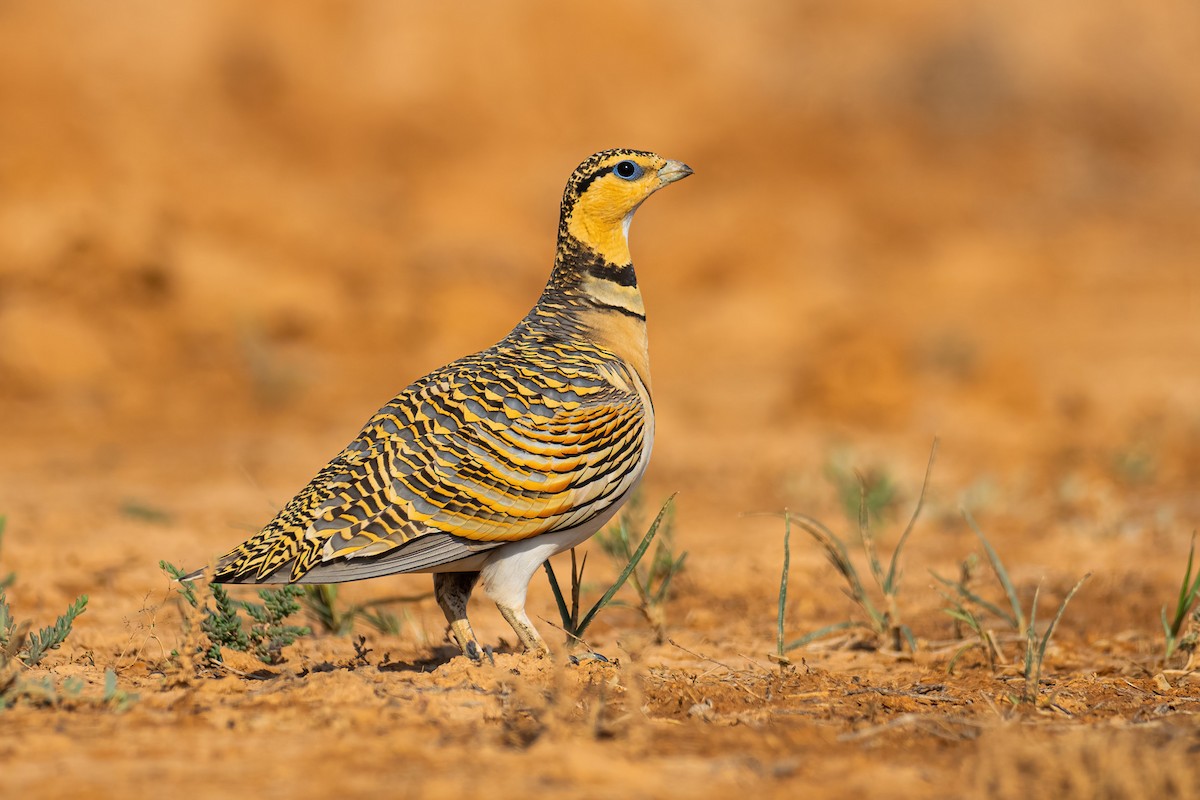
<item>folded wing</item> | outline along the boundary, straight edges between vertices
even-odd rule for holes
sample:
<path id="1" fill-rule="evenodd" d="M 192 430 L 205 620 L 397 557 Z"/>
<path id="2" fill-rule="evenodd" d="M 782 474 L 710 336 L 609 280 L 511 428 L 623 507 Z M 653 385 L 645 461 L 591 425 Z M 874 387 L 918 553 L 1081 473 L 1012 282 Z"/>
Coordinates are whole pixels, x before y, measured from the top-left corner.
<path id="1" fill-rule="evenodd" d="M 604 511 L 637 480 L 646 436 L 646 416 L 639 394 L 595 371 L 563 370 L 552 375 L 494 361 L 486 374 L 464 359 L 410 387 L 376 414 L 353 441 L 258 534 L 219 560 L 216 579 L 225 582 L 334 582 L 423 570 L 466 561 L 501 544 L 578 526 Z"/>

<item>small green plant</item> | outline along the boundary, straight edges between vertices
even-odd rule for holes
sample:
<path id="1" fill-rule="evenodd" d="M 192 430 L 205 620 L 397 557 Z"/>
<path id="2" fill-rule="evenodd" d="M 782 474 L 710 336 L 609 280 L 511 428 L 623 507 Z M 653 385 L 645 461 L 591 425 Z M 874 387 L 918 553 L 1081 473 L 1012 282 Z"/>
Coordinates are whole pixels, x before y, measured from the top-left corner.
<path id="1" fill-rule="evenodd" d="M 785 522 L 784 551 L 783 565 L 778 596 L 777 629 L 777 646 L 772 658 L 782 666 L 790 663 L 786 653 L 825 636 L 854 627 L 861 627 L 865 625 L 859 621 L 847 620 L 831 624 L 810 632 L 791 642 L 785 641 L 785 621 L 790 563 L 790 543 L 792 516 L 786 509 L 782 514 Z"/>
<path id="2" fill-rule="evenodd" d="M 115 671 L 110 668 L 106 668 L 104 678 L 104 686 L 100 701 L 118 713 L 125 711 L 140 698 L 138 694 L 127 692 L 119 687 Z"/>
<path id="3" fill-rule="evenodd" d="M 896 490 L 894 482 L 887 472 L 879 468 L 871 468 L 863 472 L 850 468 L 846 454 L 839 453 L 829 458 L 824 469 L 825 478 L 834 486 L 847 520 L 857 521 L 864 510 L 869 519 L 876 522 L 882 521 L 884 514 L 896 501 Z"/>
<path id="4" fill-rule="evenodd" d="M 387 605 L 418 602 L 430 595 L 388 598 L 360 604 L 352 604 L 343 609 L 339 607 L 337 584 L 314 584 L 304 586 L 303 604 L 308 613 L 325 632 L 340 636 L 346 636 L 352 632 L 358 620 L 381 632 L 394 635 L 401 633 L 401 623 L 399 618 L 385 609 Z"/>
<path id="5" fill-rule="evenodd" d="M 1070 601 L 1091 575 L 1087 573 L 1077 582 L 1064 598 L 1049 626 L 1039 640 L 1036 630 L 1036 618 L 1040 589 L 1040 585 L 1035 591 L 1030 610 L 1029 623 L 1027 630 L 1023 672 L 1024 684 L 1020 703 L 1037 704 L 1045 654 L 1049 642 Z"/>
<path id="6" fill-rule="evenodd" d="M 88 595 L 80 595 L 67 609 L 65 613 L 57 618 L 54 625 L 42 628 L 37 633 L 29 635 L 23 650 L 18 652 L 18 658 L 28 666 L 32 667 L 40 663 L 50 650 L 57 649 L 67 638 L 71 632 L 73 623 L 86 609 L 88 601 Z M 10 618 L 5 597 L 0 592 L 0 616 Z"/>
<path id="7" fill-rule="evenodd" d="M 686 551 L 676 556 L 674 550 L 674 508 L 663 518 L 649 566 L 642 561 L 636 564 L 628 578 L 638 597 L 637 609 L 655 631 L 657 644 L 666 641 L 666 624 L 665 607 L 669 598 L 673 578 L 683 570 L 687 555 Z M 622 514 L 616 527 L 596 538 L 601 548 L 620 567 L 634 562 L 635 547 L 632 534 L 637 508 L 636 499 L 632 509 Z M 612 605 L 627 605 L 619 600 L 613 600 Z"/>
<path id="8" fill-rule="evenodd" d="M 785 508 L 784 515 L 785 524 L 784 547 L 784 554 L 778 598 L 777 623 L 777 646 L 775 656 L 776 660 L 782 665 L 788 662 L 786 654 L 788 647 L 785 641 L 785 622 L 786 602 L 790 565 L 790 550 L 791 518 Z"/>
<path id="9" fill-rule="evenodd" d="M 1023 636 L 1026 630 L 1026 622 L 1018 595 L 1005 566 L 998 554 L 969 511 L 964 508 L 961 513 L 971 529 L 980 541 L 992 569 L 1004 592 L 1009 605 L 1009 612 L 981 597 L 970 589 L 968 580 L 952 581 L 932 573 L 936 580 L 954 591 L 956 598 L 951 598 L 951 602 L 969 601 L 999 618 L 1019 634 Z M 966 577 L 970 577 L 970 572 L 966 572 Z"/>
<path id="10" fill-rule="evenodd" d="M 256 603 L 234 599 L 221 584 L 210 583 L 207 588 L 212 603 L 202 602 L 193 583 L 182 579 L 186 573 L 168 562 L 160 560 L 160 568 L 181 585 L 177 589 L 181 598 L 192 607 L 203 610 L 201 629 L 211 644 L 204 654 L 212 661 L 221 662 L 221 648 L 252 653 L 266 664 L 280 663 L 283 648 L 294 643 L 297 638 L 311 634 L 309 627 L 286 624 L 287 618 L 302 609 L 298 599 L 303 593 L 301 586 L 287 585 L 277 589 L 262 589 L 257 592 L 263 603 Z M 249 626 L 244 625 L 243 612 L 249 619 Z"/>
<path id="11" fill-rule="evenodd" d="M 221 584 L 210 584 L 209 590 L 215 604 L 211 614 L 207 612 L 200 626 L 213 646 L 208 655 L 214 660 L 221 661 L 220 649 L 224 647 L 244 652 L 250 650 L 250 641 L 238 612 L 239 605 Z"/>
<path id="12" fill-rule="evenodd" d="M 29 667 L 38 665 L 50 651 L 61 646 L 72 631 L 73 622 L 87 609 L 88 595 L 79 596 L 56 621 L 54 625 L 41 628 L 37 633 L 29 634 L 31 625 L 28 621 L 18 622 L 13 615 L 7 599 L 6 590 L 15 580 L 15 574 L 9 573 L 0 585 L 0 670 L 14 659 Z M 0 542 L 6 519 L 0 516 Z"/>
<path id="13" fill-rule="evenodd" d="M 930 454 L 921 489 L 912 516 L 896 544 L 885 571 L 879 558 L 871 526 L 866 482 L 860 483 L 859 492 L 858 521 L 860 538 L 872 577 L 882 596 L 882 605 L 872 599 L 850 557 L 846 543 L 821 522 L 809 516 L 785 512 L 785 565 L 780 587 L 777 629 L 777 659 L 783 660 L 786 653 L 832 633 L 851 628 L 865 628 L 896 651 L 902 650 L 905 645 L 913 652 L 918 648 L 910 627 L 903 623 L 897 600 L 901 574 L 899 566 L 901 554 L 918 518 L 922 508 L 937 450 L 937 442 L 935 438 Z M 846 620 L 814 630 L 791 642 L 784 642 L 783 633 L 787 591 L 787 571 L 790 560 L 790 537 L 792 524 L 797 525 L 812 537 L 824 551 L 827 558 L 846 583 L 845 592 L 864 613 L 866 620 Z"/>
<path id="14" fill-rule="evenodd" d="M 13 706 L 23 701 L 31 705 L 47 707 L 55 707 L 80 698 L 84 684 L 79 677 L 66 678 L 59 685 L 49 674 L 38 677 L 10 677 L 7 687 L 0 680 L 0 711 Z"/>
<path id="15" fill-rule="evenodd" d="M 15 573 L 9 572 L 0 582 L 0 708 L 4 708 L 17 698 L 26 696 L 44 683 L 54 688 L 53 680 L 47 676 L 42 682 L 22 678 L 22 669 L 37 666 L 50 651 L 61 646 L 71 633 L 74 621 L 87 609 L 88 595 L 80 595 L 55 622 L 52 626 L 43 627 L 35 633 L 29 633 L 32 625 L 29 621 L 18 621 L 13 614 L 7 598 L 7 589 L 15 583 Z M 0 542 L 1 544 L 7 519 L 0 516 Z"/>
<path id="16" fill-rule="evenodd" d="M 994 635 L 986 629 L 981 619 L 985 613 L 998 618 L 1014 630 L 1024 643 L 1023 670 L 1024 685 L 1020 697 L 1013 699 L 1017 703 L 1037 703 L 1045 653 L 1053 634 L 1069 603 L 1092 573 L 1085 574 L 1066 595 L 1046 631 L 1039 637 L 1036 628 L 1037 609 L 1040 596 L 1040 585 L 1035 591 L 1027 618 L 1021 604 L 1017 591 L 1001 558 L 968 510 L 962 509 L 964 518 L 983 546 L 988 562 L 1008 601 L 1008 610 L 985 599 L 971 588 L 973 572 L 972 561 L 965 561 L 958 581 L 952 581 L 932 572 L 933 577 L 950 591 L 940 592 L 951 605 L 942 610 L 958 623 L 965 624 L 975 635 L 976 639 L 958 650 L 948 665 L 949 672 L 963 653 L 975 647 L 982 648 L 993 671 L 997 661 L 1002 657 Z"/>
<path id="17" fill-rule="evenodd" d="M 290 585 L 277 590 L 261 590 L 257 593 L 263 601 L 262 605 L 242 601 L 242 606 L 253 621 L 248 633 L 253 652 L 263 662 L 271 664 L 279 662 L 282 649 L 292 644 L 298 637 L 311 634 L 311 629 L 305 626 L 287 625 L 284 620 L 302 609 L 298 599 L 303 593 L 301 587 Z"/>
<path id="18" fill-rule="evenodd" d="M 614 582 L 585 615 L 580 616 L 580 595 L 584 568 L 586 564 L 586 553 L 581 562 L 577 561 L 575 549 L 571 549 L 571 583 L 570 587 L 571 601 L 569 607 L 550 560 L 546 560 L 543 564 L 559 611 L 563 629 L 567 635 L 567 643 L 572 646 L 582 642 L 584 633 L 599 611 L 606 607 L 635 570 L 653 541 L 664 519 L 672 506 L 675 495 L 670 496 L 660 510 L 636 549 Z"/>
<path id="19" fill-rule="evenodd" d="M 172 522 L 172 515 L 167 511 L 147 503 L 132 499 L 128 499 L 120 505 L 119 512 L 126 517 L 147 523 L 163 525 Z"/>
<path id="20" fill-rule="evenodd" d="M 1136 420 L 1124 436 L 1124 441 L 1111 452 L 1111 471 L 1116 478 L 1128 486 L 1145 485 L 1152 481 L 1161 469 L 1164 438 L 1166 436 L 1165 421 L 1159 416 L 1151 414 Z"/>
<path id="21" fill-rule="evenodd" d="M 961 640 L 966 638 L 963 632 L 963 625 L 975 636 L 974 641 L 969 642 L 958 649 L 947 666 L 947 672 L 952 674 L 960 657 L 973 648 L 978 647 L 983 651 L 990 669 L 994 672 L 998 663 L 1002 658 L 995 636 L 966 601 L 966 597 L 978 597 L 967 588 L 972 584 L 978 560 L 973 552 L 962 562 L 958 582 L 952 582 L 930 571 L 935 579 L 957 590 L 953 595 L 942 589 L 937 590 L 950 605 L 942 610 L 954 619 L 955 631 L 955 638 Z"/>
<path id="22" fill-rule="evenodd" d="M 69 677 L 57 683 L 51 676 L 45 675 L 38 678 L 27 678 L 15 681 L 6 691 L 0 691 L 0 711 L 23 701 L 32 705 L 48 707 L 71 707 L 83 704 L 106 708 L 116 713 L 123 713 L 139 699 L 138 694 L 127 692 L 119 687 L 116 674 L 111 668 L 106 668 L 104 678 L 104 687 L 99 695 L 84 695 L 85 682 L 79 677 Z"/>
<path id="23" fill-rule="evenodd" d="M 994 616 L 1021 637 L 1026 636 L 1026 621 L 1016 589 L 1002 560 L 969 511 L 963 508 L 962 515 L 981 543 L 992 571 L 1000 585 L 1008 602 L 1007 610 L 987 600 L 973 589 L 976 559 L 973 554 L 963 561 L 958 581 L 948 579 L 931 570 L 931 575 L 947 589 L 938 591 L 950 605 L 942 610 L 955 621 L 956 628 L 964 624 L 974 635 L 974 640 L 961 647 L 950 660 L 947 669 L 952 672 L 960 657 L 975 647 L 980 647 L 993 671 L 1003 658 L 995 636 L 983 621 L 985 613 Z"/>
<path id="24" fill-rule="evenodd" d="M 14 572 L 9 572 L 8 574 L 0 578 L 0 590 L 6 589 L 14 583 L 16 577 Z M 4 532 L 7 520 L 6 516 L 0 516 L 0 546 L 2 548 Z"/>
<path id="25" fill-rule="evenodd" d="M 1193 650 L 1196 642 L 1180 635 L 1190 612 L 1196 604 L 1197 596 L 1200 592 L 1200 569 L 1193 577 L 1193 569 L 1196 535 L 1193 531 L 1189 553 L 1173 616 L 1168 620 L 1167 609 L 1164 605 L 1161 611 L 1161 620 L 1165 637 L 1164 664 L 1170 661 L 1177 649 Z"/>

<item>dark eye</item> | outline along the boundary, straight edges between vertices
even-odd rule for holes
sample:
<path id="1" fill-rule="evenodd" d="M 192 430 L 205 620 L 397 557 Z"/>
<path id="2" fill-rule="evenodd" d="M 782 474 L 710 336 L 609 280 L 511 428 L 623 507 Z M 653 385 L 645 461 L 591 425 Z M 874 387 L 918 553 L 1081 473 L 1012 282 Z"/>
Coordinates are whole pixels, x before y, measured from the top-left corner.
<path id="1" fill-rule="evenodd" d="M 625 180 L 635 180 L 643 174 L 643 170 L 635 161 L 625 160 L 615 165 L 614 172 L 617 176 Z"/>

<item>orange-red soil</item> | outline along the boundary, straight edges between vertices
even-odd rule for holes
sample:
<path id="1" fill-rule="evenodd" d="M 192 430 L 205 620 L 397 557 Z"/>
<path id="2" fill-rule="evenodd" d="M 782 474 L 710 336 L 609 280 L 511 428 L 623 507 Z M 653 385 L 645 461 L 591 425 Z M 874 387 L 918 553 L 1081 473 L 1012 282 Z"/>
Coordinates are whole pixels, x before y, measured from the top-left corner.
<path id="1" fill-rule="evenodd" d="M 0 562 L 15 615 L 45 625 L 81 592 L 91 599 L 68 642 L 22 680 L 85 681 L 81 695 L 48 705 L 25 700 L 0 713 L 0 797 L 315 797 L 563 794 L 572 797 L 1194 797 L 1198 677 L 1162 659 L 1161 607 L 1173 601 L 1200 512 L 1200 73 L 1194 67 L 1200 17 L 1193 3 L 834 3 L 718 4 L 618 2 L 591 7 L 526 2 L 474 8 L 360 1 L 254 5 L 188 0 L 170 3 L 3 2 L 0 13 L 0 508 L 8 521 Z M 658 429 L 644 505 L 679 492 L 675 544 L 690 554 L 666 610 L 669 641 L 659 644 L 634 609 L 607 609 L 588 640 L 619 663 L 575 666 L 515 654 L 506 625 L 484 601 L 471 609 L 477 632 L 498 648 L 494 666 L 454 659 L 432 600 L 405 605 L 399 635 L 361 628 L 370 652 L 357 658 L 352 637 L 302 638 L 275 667 L 231 657 L 227 669 L 193 669 L 169 654 L 189 647 L 161 560 L 200 565 L 261 525 L 394 392 L 429 369 L 501 337 L 534 300 L 548 271 L 561 184 L 579 159 L 606 146 L 647 147 L 691 164 L 697 175 L 648 202 L 634 223 L 633 250 L 650 318 Z M 898 490 L 877 529 L 885 557 L 908 519 L 934 434 L 942 440 L 924 511 L 904 551 L 898 608 L 920 644 L 914 657 L 835 639 L 792 651 L 790 667 L 772 663 L 784 524 L 753 512 L 803 511 L 850 534 L 831 474 L 886 473 Z M 979 545 L 958 508 L 969 507 L 1002 556 L 1026 604 L 1040 584 L 1043 624 L 1079 576 L 1093 574 L 1067 609 L 1047 653 L 1039 703 L 1019 704 L 1021 644 L 993 619 L 1004 661 L 993 671 L 976 649 L 947 669 L 960 644 L 929 571 L 952 577 Z M 813 542 L 794 530 L 786 637 L 861 615 Z M 346 602 L 428 592 L 427 575 L 344 586 Z M 107 668 L 135 699 L 122 709 L 99 702 Z M 529 599 L 534 618 L 556 619 L 552 594 L 537 575 Z M 589 581 L 616 573 L 593 544 Z"/>

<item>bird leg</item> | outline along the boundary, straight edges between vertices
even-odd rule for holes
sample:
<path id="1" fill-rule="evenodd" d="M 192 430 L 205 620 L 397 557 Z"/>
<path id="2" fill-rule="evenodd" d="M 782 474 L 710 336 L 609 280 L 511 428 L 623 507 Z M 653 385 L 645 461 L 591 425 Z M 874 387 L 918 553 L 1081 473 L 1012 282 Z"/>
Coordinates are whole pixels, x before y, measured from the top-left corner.
<path id="1" fill-rule="evenodd" d="M 467 608 L 469 597 L 479 577 L 480 572 L 434 572 L 434 589 L 437 602 L 448 620 L 452 637 L 465 656 L 476 662 L 480 662 L 482 658 L 482 650 L 467 617 Z"/>
<path id="2" fill-rule="evenodd" d="M 509 623 L 527 651 L 535 654 L 540 657 L 550 656 L 550 650 L 529 620 L 523 608 L 517 607 L 510 607 L 497 602 L 497 608 L 505 619 Z"/>

